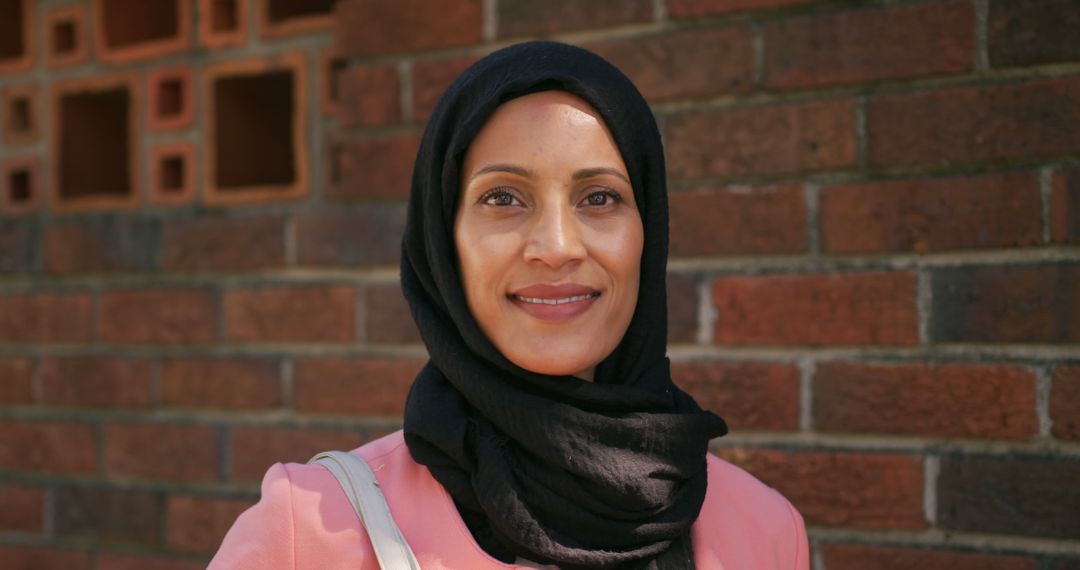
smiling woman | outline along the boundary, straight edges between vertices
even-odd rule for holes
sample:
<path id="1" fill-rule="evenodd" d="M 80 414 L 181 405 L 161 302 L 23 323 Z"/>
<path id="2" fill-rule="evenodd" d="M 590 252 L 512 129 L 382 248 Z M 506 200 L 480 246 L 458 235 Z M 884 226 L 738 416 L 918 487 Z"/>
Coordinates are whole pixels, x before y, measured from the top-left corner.
<path id="1" fill-rule="evenodd" d="M 424 570 L 534 567 L 668 569 L 808 570 L 808 547 L 802 519 L 787 500 L 746 473 L 708 453 L 709 440 L 727 433 L 724 421 L 701 407 L 673 383 L 666 351 L 667 193 L 661 139 L 648 105 L 628 79 L 608 62 L 583 49 L 551 42 L 529 42 L 494 52 L 465 71 L 442 97 L 427 126 L 416 161 L 402 252 L 401 285 L 431 358 L 409 391 L 403 430 L 352 451 L 370 465 L 403 536 Z M 277 464 L 264 477 L 262 500 L 236 520 L 210 568 L 378 568 L 372 543 L 334 477 L 320 465 Z"/>
<path id="2" fill-rule="evenodd" d="M 454 225 L 454 236 L 469 308 L 486 336 L 508 360 L 527 370 L 552 375 L 572 375 L 592 381 L 596 365 L 615 349 L 632 318 L 638 295 L 643 230 L 626 169 L 612 136 L 595 110 L 580 98 L 562 91 L 546 91 L 517 98 L 499 107 L 470 145 L 462 169 L 463 186 Z"/>

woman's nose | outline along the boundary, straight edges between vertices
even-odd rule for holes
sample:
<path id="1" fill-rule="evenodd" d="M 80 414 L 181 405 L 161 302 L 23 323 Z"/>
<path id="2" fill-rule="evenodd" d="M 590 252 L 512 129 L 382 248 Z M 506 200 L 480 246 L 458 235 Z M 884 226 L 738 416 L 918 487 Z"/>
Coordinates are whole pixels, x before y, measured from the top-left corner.
<path id="1" fill-rule="evenodd" d="M 570 262 L 582 260 L 586 255 L 586 249 L 579 224 L 570 206 L 565 205 L 543 207 L 537 211 L 534 223 L 530 225 L 529 234 L 524 252 L 526 261 L 538 261 L 556 269 Z"/>

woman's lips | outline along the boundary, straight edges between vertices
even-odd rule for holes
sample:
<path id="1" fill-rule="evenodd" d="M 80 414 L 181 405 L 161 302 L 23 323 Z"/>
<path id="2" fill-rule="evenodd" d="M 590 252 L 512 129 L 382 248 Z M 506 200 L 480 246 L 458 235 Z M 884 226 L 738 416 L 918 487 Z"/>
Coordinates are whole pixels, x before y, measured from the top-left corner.
<path id="1" fill-rule="evenodd" d="M 543 320 L 562 320 L 574 318 L 588 310 L 601 293 L 596 289 L 583 285 L 570 283 L 557 285 L 547 284 L 540 284 L 532 285 L 516 290 L 508 295 L 509 299 L 519 308 L 534 317 Z"/>

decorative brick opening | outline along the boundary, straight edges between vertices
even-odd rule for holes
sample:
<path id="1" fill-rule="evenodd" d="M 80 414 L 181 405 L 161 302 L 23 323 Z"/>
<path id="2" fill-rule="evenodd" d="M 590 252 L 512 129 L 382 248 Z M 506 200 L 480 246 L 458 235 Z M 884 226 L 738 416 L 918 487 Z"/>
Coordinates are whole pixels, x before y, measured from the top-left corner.
<path id="1" fill-rule="evenodd" d="M 46 61 L 49 66 L 53 67 L 77 64 L 85 60 L 88 52 L 86 44 L 86 11 L 84 5 L 72 5 L 51 10 L 46 17 Z"/>
<path id="2" fill-rule="evenodd" d="M 261 22 L 263 35 L 268 36 L 278 36 L 296 34 L 327 29 L 331 26 L 333 9 L 336 0 L 262 0 Z"/>
<path id="3" fill-rule="evenodd" d="M 227 63 L 207 70 L 207 110 L 206 127 L 207 200 L 211 202 L 232 202 L 296 197 L 307 192 L 307 150 L 305 140 L 306 123 L 302 56 L 296 54 L 269 61 Z"/>
<path id="4" fill-rule="evenodd" d="M 33 86 L 22 86 L 5 89 L 3 98 L 5 121 L 3 127 L 3 139 L 6 144 L 13 145 L 25 144 L 36 139 L 38 132 L 37 89 Z"/>
<path id="5" fill-rule="evenodd" d="M 194 196 L 194 145 L 186 142 L 160 145 L 155 147 L 151 150 L 151 164 L 150 168 L 151 184 L 151 198 L 155 203 L 164 204 L 172 204 L 190 202 Z"/>
<path id="6" fill-rule="evenodd" d="M 186 0 L 94 0 L 95 11 L 96 41 L 101 58 L 110 62 L 120 62 L 153 57 L 185 49 L 188 45 L 190 14 L 190 2 Z"/>
<path id="7" fill-rule="evenodd" d="M 35 209 L 39 201 L 39 176 L 38 159 L 34 157 L 21 157 L 8 160 L 4 165 L 2 171 L 3 180 L 0 184 L 3 194 L 2 198 L 3 210 L 12 213 L 26 212 Z"/>
<path id="8" fill-rule="evenodd" d="M 31 67 L 32 59 L 32 45 L 31 41 L 32 15 L 35 7 L 31 0 L 0 0 L 0 72 L 20 71 Z"/>
<path id="9" fill-rule="evenodd" d="M 323 51 L 320 56 L 320 71 L 321 77 L 320 100 L 321 111 L 325 116 L 340 115 L 340 73 L 347 68 L 348 63 L 346 59 L 342 58 L 336 49 L 331 48 Z"/>
<path id="10" fill-rule="evenodd" d="M 133 78 L 126 76 L 119 79 L 98 79 L 58 86 L 55 98 L 56 133 L 53 138 L 53 152 L 55 169 L 55 203 L 59 209 L 128 206 L 133 205 L 137 199 L 135 170 L 137 163 L 137 139 L 135 132 L 134 110 L 136 106 Z"/>
<path id="11" fill-rule="evenodd" d="M 67 20 L 63 20 L 52 23 L 52 33 L 51 50 L 54 55 L 64 55 L 73 51 L 77 45 L 76 32 L 76 25 L 73 21 Z"/>
<path id="12" fill-rule="evenodd" d="M 239 11 L 238 0 L 211 0 L 211 8 L 209 13 L 210 25 L 210 30 L 215 33 L 220 33 L 233 32 L 239 30 Z"/>
<path id="13" fill-rule="evenodd" d="M 150 128 L 154 130 L 161 130 L 182 128 L 190 125 L 193 119 L 192 89 L 191 70 L 185 67 L 155 70 L 148 73 L 148 90 L 150 99 L 148 123 Z"/>
<path id="14" fill-rule="evenodd" d="M 200 0 L 200 39 L 203 45 L 211 47 L 219 47 L 242 44 L 245 39 L 248 0 Z"/>

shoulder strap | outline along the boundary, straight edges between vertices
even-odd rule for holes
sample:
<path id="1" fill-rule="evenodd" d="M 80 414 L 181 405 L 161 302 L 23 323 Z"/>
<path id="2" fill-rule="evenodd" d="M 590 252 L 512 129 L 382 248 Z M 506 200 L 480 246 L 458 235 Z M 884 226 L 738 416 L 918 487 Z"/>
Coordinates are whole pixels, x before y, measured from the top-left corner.
<path id="1" fill-rule="evenodd" d="M 307 463 L 316 463 L 325 467 L 336 477 L 367 532 L 380 567 L 384 570 L 419 570 L 419 564 L 394 520 L 373 472 L 363 459 L 350 453 L 339 451 L 328 451 L 317 454 Z"/>

